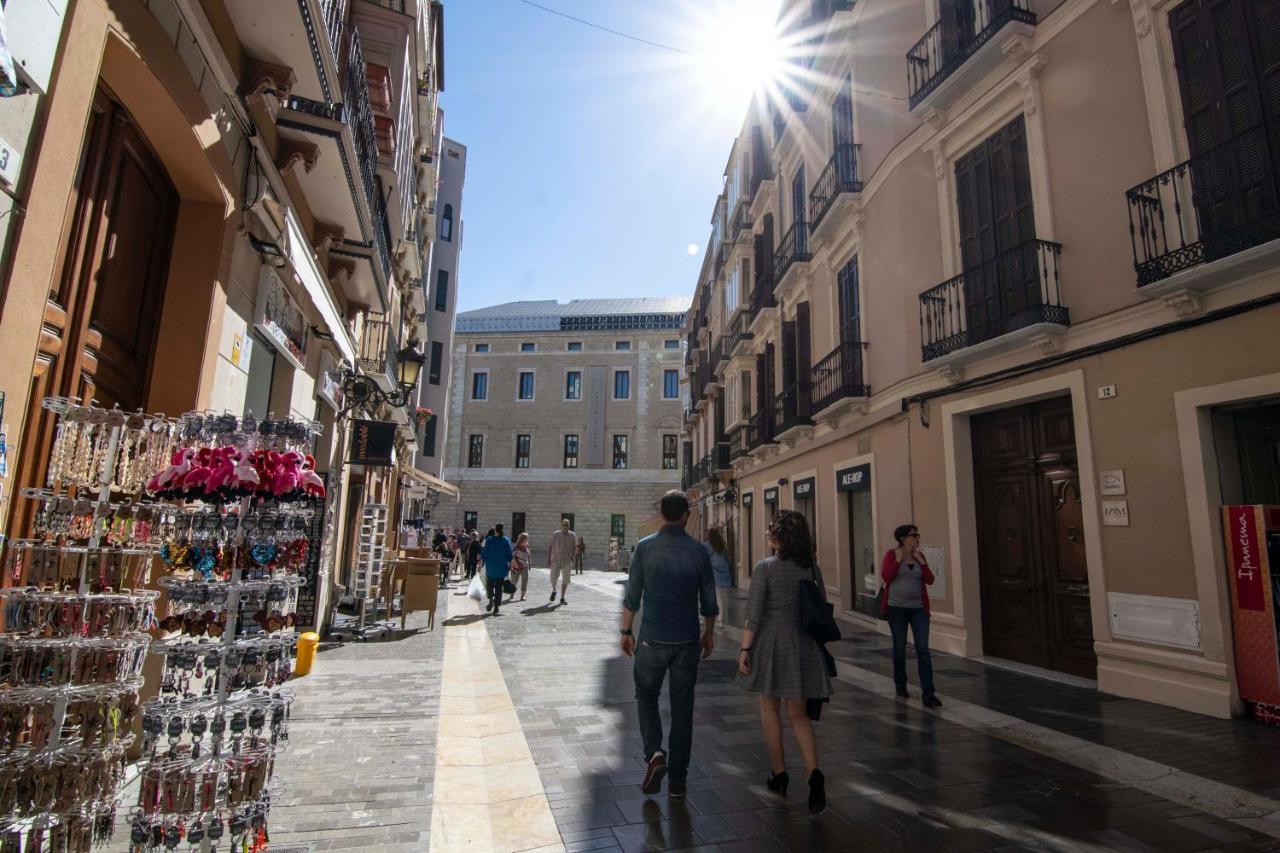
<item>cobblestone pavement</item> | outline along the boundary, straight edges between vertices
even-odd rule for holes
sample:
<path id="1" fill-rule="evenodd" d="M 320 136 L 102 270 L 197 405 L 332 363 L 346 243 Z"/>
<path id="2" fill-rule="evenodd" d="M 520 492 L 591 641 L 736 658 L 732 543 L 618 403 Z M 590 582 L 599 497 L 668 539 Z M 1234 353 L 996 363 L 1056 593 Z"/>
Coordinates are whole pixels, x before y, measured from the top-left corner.
<path id="1" fill-rule="evenodd" d="M 759 735 L 757 703 L 732 682 L 737 639 L 727 634 L 700 672 L 689 796 L 684 803 L 640 794 L 641 754 L 629 662 L 616 649 L 621 576 L 590 572 L 570 588 L 566 606 L 547 603 L 548 574 L 534 571 L 527 603 L 504 609 L 502 617 L 485 621 L 567 850 L 653 850 L 684 849 L 738 851 L 946 850 L 950 851 L 1009 850 L 1133 851 L 1280 850 L 1278 841 L 1243 825 L 1114 781 L 906 704 L 841 682 L 817 729 L 830 800 L 828 813 L 810 820 L 801 798 L 803 773 L 788 733 L 789 763 L 797 788 L 785 802 L 763 788 L 769 762 Z"/>
<path id="2" fill-rule="evenodd" d="M 441 625 L 446 618 L 452 590 L 443 590 L 434 631 L 426 631 L 427 613 L 411 614 L 406 631 L 384 641 L 352 642 L 321 648 L 311 674 L 292 683 L 296 698 L 290 722 L 290 747 L 277 759 L 276 776 L 286 786 L 271 813 L 271 847 L 305 846 L 310 850 L 349 850 L 403 853 L 426 851 L 429 845 L 444 634 Z"/>

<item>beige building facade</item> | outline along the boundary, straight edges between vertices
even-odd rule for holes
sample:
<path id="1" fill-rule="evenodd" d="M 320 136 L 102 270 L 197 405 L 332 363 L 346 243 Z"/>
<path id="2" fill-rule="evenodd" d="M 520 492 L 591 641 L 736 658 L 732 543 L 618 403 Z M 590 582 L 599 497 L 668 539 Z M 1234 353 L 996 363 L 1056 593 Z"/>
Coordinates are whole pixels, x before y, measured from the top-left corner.
<path id="1" fill-rule="evenodd" d="M 763 528 L 777 511 L 794 508 L 810 516 L 829 592 L 848 616 L 872 627 L 878 565 L 898 524 L 917 523 L 939 581 L 932 590 L 934 647 L 1094 683 L 1099 690 L 1219 716 L 1241 713 L 1220 510 L 1223 505 L 1280 503 L 1280 356 L 1269 340 L 1280 327 L 1280 200 L 1266 58 L 1280 44 L 1247 3 L 1186 1 L 1030 0 L 889 3 L 786 3 L 782 24 L 813 49 L 805 70 L 754 105 L 732 150 L 703 269 L 688 318 L 690 484 L 712 500 L 708 521 L 733 531 L 739 581 L 749 586 L 751 564 L 765 553 Z"/>
<path id="2" fill-rule="evenodd" d="M 175 415 L 193 410 L 318 421 L 324 429 L 313 451 L 328 488 L 323 574 L 343 585 L 356 548 L 349 524 L 365 501 L 398 506 L 400 469 L 346 464 L 350 416 L 390 422 L 399 460 L 409 459 L 415 443 L 413 401 L 399 407 L 374 398 L 360 405 L 344 396 L 344 380 L 356 378 L 393 391 L 406 346 L 426 344 L 424 274 L 429 269 L 441 140 L 438 100 L 443 84 L 443 6 L 427 0 L 279 0 L 84 0 L 24 4 L 24 12 L 52 11 L 39 21 L 41 39 L 52 46 L 47 72 L 14 99 L 0 99 L 1 125 L 11 128 L 14 108 L 37 115 L 12 195 L 22 201 L 21 217 L 11 217 L 0 302 L 0 389 L 10 451 L 7 476 L 1 478 L 0 523 L 9 539 L 30 535 L 31 502 L 17 497 L 21 488 L 43 484 L 54 421 L 39 405 L 50 394 Z M 310 620 L 319 625 L 337 588 L 321 581 Z"/>
<path id="3" fill-rule="evenodd" d="M 459 488 L 459 501 L 436 509 L 441 524 L 487 529 L 500 521 L 512 537 L 529 531 L 536 564 L 543 563 L 550 535 L 566 516 L 586 543 L 586 566 L 605 568 L 611 538 L 627 550 L 635 545 L 642 523 L 654 519 L 661 494 L 680 485 L 681 393 L 682 353 L 679 329 L 688 304 L 687 298 L 641 298 L 508 303 L 457 315 L 445 480 Z"/>

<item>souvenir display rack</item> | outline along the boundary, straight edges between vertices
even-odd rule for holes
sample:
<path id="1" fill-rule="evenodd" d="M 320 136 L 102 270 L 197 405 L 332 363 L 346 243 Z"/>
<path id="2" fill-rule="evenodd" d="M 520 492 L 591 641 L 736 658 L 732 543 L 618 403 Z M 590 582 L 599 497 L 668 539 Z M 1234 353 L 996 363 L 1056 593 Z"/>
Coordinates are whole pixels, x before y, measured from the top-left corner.
<path id="1" fill-rule="evenodd" d="M 2 590 L 4 625 L 0 638 L 0 851 L 82 853 L 112 837 L 126 750 L 133 742 L 143 664 L 150 642 L 158 593 L 139 588 L 149 580 L 153 521 L 160 507 L 139 499 L 145 471 L 153 460 L 163 460 L 176 441 L 171 420 L 83 406 L 65 398 L 47 398 L 42 406 L 58 417 L 45 488 L 23 490 L 23 496 L 40 504 L 34 519 L 35 538 L 8 542 L 6 567 L 14 585 Z"/>
<path id="2" fill-rule="evenodd" d="M 130 833 L 132 851 L 212 850 L 225 840 L 235 850 L 259 851 L 266 847 L 275 754 L 286 746 L 291 693 L 279 687 L 291 676 L 296 648 L 297 602 L 321 532 L 315 514 L 324 512 L 324 487 L 306 450 L 320 429 L 311 423 L 189 414 L 178 420 L 181 441 L 164 468 L 153 471 L 146 492 L 177 503 L 158 520 L 159 556 L 171 572 L 158 581 L 168 596 L 159 624 L 163 637 L 152 649 L 165 657 L 159 695 L 142 706 L 144 767 Z"/>

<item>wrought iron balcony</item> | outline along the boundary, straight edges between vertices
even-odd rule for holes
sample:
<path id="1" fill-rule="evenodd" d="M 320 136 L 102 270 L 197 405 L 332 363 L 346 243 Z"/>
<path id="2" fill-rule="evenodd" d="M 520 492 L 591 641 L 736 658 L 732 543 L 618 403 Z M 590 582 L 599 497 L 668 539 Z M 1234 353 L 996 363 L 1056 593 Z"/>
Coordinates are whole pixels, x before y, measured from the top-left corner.
<path id="1" fill-rule="evenodd" d="M 1020 329 L 1039 324 L 1069 325 L 1069 311 L 1061 302 L 1059 279 L 1060 244 L 1032 239 L 968 269 L 963 273 L 920 295 L 920 316 L 923 361 L 927 362 Z"/>
<path id="2" fill-rule="evenodd" d="M 777 436 L 795 427 L 812 424 L 810 404 L 811 386 L 809 380 L 802 380 L 784 389 L 773 399 L 773 422 Z"/>
<path id="3" fill-rule="evenodd" d="M 762 309 L 777 307 L 774 292 L 774 283 L 773 270 L 765 265 L 759 265 L 757 269 L 755 287 L 751 294 L 750 313 L 753 321 Z"/>
<path id="4" fill-rule="evenodd" d="M 752 315 L 750 311 L 742 310 L 732 320 L 726 335 L 730 342 L 730 353 L 735 352 L 740 345 L 753 338 L 753 334 L 750 329 L 751 325 Z"/>
<path id="5" fill-rule="evenodd" d="M 772 409 L 766 406 L 757 411 L 747 425 L 747 440 L 748 450 L 753 450 L 767 444 L 776 443 L 773 414 Z"/>
<path id="6" fill-rule="evenodd" d="M 352 131 L 360 172 L 361 186 L 369 207 L 373 208 L 377 192 L 376 171 L 378 159 L 378 148 L 369 96 L 369 90 L 359 31 L 354 25 L 351 31 L 344 84 L 344 119 Z"/>
<path id="7" fill-rule="evenodd" d="M 342 36 L 348 0 L 319 0 L 322 17 L 336 64 L 340 67 L 342 54 Z"/>
<path id="8" fill-rule="evenodd" d="M 732 240 L 736 242 L 744 236 L 745 231 L 748 237 L 753 225 L 748 200 L 744 199 L 738 203 L 736 214 L 734 217 L 731 229 Z"/>
<path id="9" fill-rule="evenodd" d="M 1262 124 L 1147 180 L 1126 193 L 1138 287 L 1152 284 L 1189 268 L 1223 258 L 1280 237 L 1280 199 L 1275 182 L 1274 165 L 1280 155 L 1280 128 Z"/>
<path id="10" fill-rule="evenodd" d="M 389 321 L 383 315 L 367 315 L 364 324 L 358 354 L 357 365 L 361 372 L 371 377 L 385 390 L 392 389 L 398 384 L 396 380 L 398 373 L 396 359 L 396 354 L 400 348 L 397 336 Z"/>
<path id="11" fill-rule="evenodd" d="M 727 439 L 717 442 L 712 454 L 708 457 L 710 462 L 710 476 L 713 478 L 719 471 L 731 471 L 732 467 L 730 463 L 731 457 L 731 445 Z"/>
<path id="12" fill-rule="evenodd" d="M 749 442 L 750 437 L 749 424 L 744 423 L 727 431 L 726 437 L 729 448 L 729 459 L 730 463 L 745 456 L 751 448 Z"/>
<path id="13" fill-rule="evenodd" d="M 809 250 L 809 225 L 804 222 L 795 222 L 783 236 L 776 250 L 774 260 L 774 286 L 781 284 L 786 274 L 795 263 L 810 261 L 812 256 Z"/>
<path id="14" fill-rule="evenodd" d="M 864 365 L 864 354 L 867 346 L 866 342 L 844 342 L 812 367 L 812 408 L 814 412 L 819 412 L 844 399 L 868 398 L 870 392 L 865 380 Z"/>
<path id="15" fill-rule="evenodd" d="M 907 53 L 909 108 L 914 109 L 1004 27 L 1016 21 L 1035 26 L 1038 17 L 1030 8 L 1030 0 L 965 0 L 955 4 L 954 17 L 940 18 Z"/>
<path id="16" fill-rule="evenodd" d="M 841 193 L 859 193 L 864 189 L 857 170 L 859 145 L 853 144 L 843 144 L 836 147 L 828 164 L 815 183 L 809 195 L 809 214 L 813 229 L 816 230 Z"/>

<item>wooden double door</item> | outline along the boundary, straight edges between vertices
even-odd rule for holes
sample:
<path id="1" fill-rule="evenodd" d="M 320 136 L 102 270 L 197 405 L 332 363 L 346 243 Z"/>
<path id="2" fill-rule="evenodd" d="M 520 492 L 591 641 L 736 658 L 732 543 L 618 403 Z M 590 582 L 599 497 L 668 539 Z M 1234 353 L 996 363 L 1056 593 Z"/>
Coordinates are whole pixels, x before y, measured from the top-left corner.
<path id="1" fill-rule="evenodd" d="M 984 653 L 1092 679 L 1096 675 L 1082 505 L 1070 398 L 1057 398 L 980 415 L 972 420 L 984 642 Z"/>
<path id="2" fill-rule="evenodd" d="M 166 171 L 126 111 L 107 92 L 99 90 L 95 98 L 79 164 L 77 183 L 70 198 L 59 266 L 46 298 L 17 475 L 21 486 L 43 485 L 55 421 L 39 404 L 44 397 L 57 394 L 131 411 L 146 406 L 179 200 Z M 11 525 L 11 534 L 24 535 L 30 522 L 30 502 L 24 500 Z"/>

